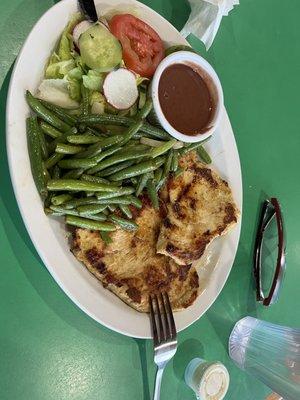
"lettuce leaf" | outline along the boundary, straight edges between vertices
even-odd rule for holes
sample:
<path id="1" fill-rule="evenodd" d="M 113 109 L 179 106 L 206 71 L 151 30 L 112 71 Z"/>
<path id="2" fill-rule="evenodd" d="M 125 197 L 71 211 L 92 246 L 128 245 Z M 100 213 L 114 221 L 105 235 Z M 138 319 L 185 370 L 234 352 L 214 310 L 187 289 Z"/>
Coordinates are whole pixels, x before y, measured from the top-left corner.
<path id="1" fill-rule="evenodd" d="M 74 68 L 68 72 L 68 78 L 78 80 L 80 81 L 82 77 L 82 71 L 80 67 L 76 67 Z"/>
<path id="2" fill-rule="evenodd" d="M 38 89 L 37 96 L 39 98 L 45 100 L 62 107 L 69 109 L 79 108 L 79 103 L 70 97 L 69 92 L 69 82 L 65 79 L 44 79 L 41 83 Z"/>
<path id="3" fill-rule="evenodd" d="M 106 101 L 104 96 L 98 91 L 92 91 L 91 93 L 90 91 L 90 96 L 89 100 L 91 107 L 91 112 L 94 114 L 103 114 L 105 110 Z"/>
<path id="4" fill-rule="evenodd" d="M 104 78 L 104 74 L 98 72 L 93 70 L 89 70 L 87 74 L 82 76 L 83 81 L 83 85 L 88 89 L 94 91 L 101 91 L 103 87 Z"/>
<path id="5" fill-rule="evenodd" d="M 45 74 L 45 78 L 48 79 L 63 78 L 70 71 L 74 68 L 75 68 L 75 63 L 73 59 L 69 59 L 71 60 L 62 61 L 54 63 L 49 64 L 46 69 Z"/>
<path id="6" fill-rule="evenodd" d="M 138 86 L 145 82 L 146 84 L 150 81 L 149 78 L 143 77 L 137 74 L 136 75 L 136 82 L 137 86 Z"/>
<path id="7" fill-rule="evenodd" d="M 80 81 L 79 81 L 75 79 L 68 79 L 69 87 L 68 85 L 69 95 L 71 99 L 76 101 L 79 102 L 81 98 L 81 94 Z"/>
<path id="8" fill-rule="evenodd" d="M 77 24 L 83 20 L 84 18 L 82 14 L 78 12 L 73 15 L 68 23 L 61 36 L 58 47 L 58 55 L 61 61 L 72 59 L 72 55 L 71 51 L 73 50 L 74 44 L 73 46 L 72 36 L 71 36 L 74 28 Z"/>

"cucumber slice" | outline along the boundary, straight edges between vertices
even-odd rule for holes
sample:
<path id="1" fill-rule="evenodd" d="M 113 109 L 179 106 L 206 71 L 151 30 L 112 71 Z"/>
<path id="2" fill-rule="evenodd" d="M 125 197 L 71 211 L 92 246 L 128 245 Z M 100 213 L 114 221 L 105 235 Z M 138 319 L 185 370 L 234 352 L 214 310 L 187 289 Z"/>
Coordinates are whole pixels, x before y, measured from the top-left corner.
<path id="1" fill-rule="evenodd" d="M 115 36 L 113 36 L 103 24 L 96 24 L 82 33 L 79 39 L 79 47 L 82 60 L 89 68 L 97 70 L 98 69 L 105 69 L 109 70 L 120 64 L 122 57 L 122 49 L 121 45 Z"/>

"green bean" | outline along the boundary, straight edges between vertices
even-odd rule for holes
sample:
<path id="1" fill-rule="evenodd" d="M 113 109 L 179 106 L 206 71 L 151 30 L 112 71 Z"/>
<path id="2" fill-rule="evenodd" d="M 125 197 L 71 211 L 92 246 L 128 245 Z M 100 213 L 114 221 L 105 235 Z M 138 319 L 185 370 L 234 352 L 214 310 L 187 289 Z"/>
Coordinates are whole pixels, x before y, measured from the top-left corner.
<path id="1" fill-rule="evenodd" d="M 50 209 L 45 210 L 45 211 L 47 214 L 51 214 L 55 216 L 71 215 L 80 217 L 79 216 L 81 215 L 78 212 L 78 211 L 71 209 L 67 209 L 63 207 L 59 206 L 51 206 Z M 85 217 L 85 218 L 97 221 L 106 221 L 107 217 L 107 216 L 102 213 L 98 213 L 100 214 L 92 214 L 83 216 Z"/>
<path id="2" fill-rule="evenodd" d="M 61 174 L 61 171 L 57 164 L 53 167 L 52 173 L 51 175 L 52 179 L 59 179 Z"/>
<path id="3" fill-rule="evenodd" d="M 116 205 L 123 204 L 127 205 L 132 204 L 132 199 L 128 196 L 120 196 L 118 197 L 109 198 L 105 198 L 97 199 L 96 205 L 97 204 L 101 204 L 112 205 L 112 204 Z"/>
<path id="4" fill-rule="evenodd" d="M 135 102 L 133 106 L 131 106 L 129 110 L 129 114 L 131 117 L 136 116 L 137 112 L 137 102 Z M 126 111 L 128 114 L 128 110 L 122 110 L 125 112 Z M 121 115 L 120 112 L 119 115 Z M 127 114 L 123 114 L 125 115 Z"/>
<path id="5" fill-rule="evenodd" d="M 142 109 L 146 103 L 147 97 L 147 89 L 146 85 L 140 84 L 138 87 L 139 91 L 139 95 L 138 106 L 139 109 Z"/>
<path id="6" fill-rule="evenodd" d="M 117 206 L 113 204 L 109 204 L 108 207 L 109 211 L 113 213 L 117 208 Z"/>
<path id="7" fill-rule="evenodd" d="M 162 178 L 163 170 L 162 168 L 158 168 L 158 169 L 154 171 L 154 180 L 157 185 L 158 183 L 161 179 Z"/>
<path id="8" fill-rule="evenodd" d="M 96 125 L 100 124 L 105 125 L 111 125 L 128 126 L 132 125 L 133 119 L 129 117 L 121 116 L 110 114 L 102 114 L 100 115 L 88 115 L 84 117 L 79 117 L 80 121 L 85 123 L 88 125 Z M 140 130 L 145 133 L 152 137 L 160 139 L 170 139 L 168 133 L 161 129 L 157 127 L 155 127 L 144 121 L 143 125 Z"/>
<path id="9" fill-rule="evenodd" d="M 88 91 L 82 83 L 81 87 L 82 103 L 82 114 L 83 116 L 87 116 L 89 112 L 89 98 Z"/>
<path id="10" fill-rule="evenodd" d="M 76 179 L 81 178 L 82 175 L 85 169 L 83 168 L 80 168 L 76 169 L 70 170 L 63 175 L 63 178 L 66 179 Z"/>
<path id="11" fill-rule="evenodd" d="M 115 191 L 115 186 L 105 184 L 89 182 L 84 181 L 80 180 L 70 179 L 60 179 L 56 180 L 49 180 L 47 184 L 48 190 L 53 191 L 89 191 L 102 192 L 106 191 L 111 192 Z"/>
<path id="12" fill-rule="evenodd" d="M 103 199 L 107 199 L 116 197 L 120 196 L 129 195 L 133 193 L 134 192 L 134 188 L 128 187 L 121 188 L 123 187 L 119 188 L 115 188 L 117 189 L 113 192 L 102 192 L 104 193 L 98 192 L 96 195 L 97 199 L 99 200 Z M 113 198 L 112 201 L 113 203 Z"/>
<path id="13" fill-rule="evenodd" d="M 59 137 L 62 136 L 63 133 L 58 130 L 44 121 L 40 121 L 40 127 L 43 132 L 54 139 Z"/>
<path id="14" fill-rule="evenodd" d="M 66 110 L 61 107 L 58 106 L 43 100 L 40 100 L 40 101 L 46 108 L 54 113 L 63 121 L 69 125 L 72 126 L 76 124 L 77 120 L 74 116 L 69 115 L 66 111 Z"/>
<path id="15" fill-rule="evenodd" d="M 38 130 L 38 134 L 40 142 L 41 152 L 43 160 L 45 160 L 47 159 L 49 155 L 48 152 L 48 148 L 46 140 L 43 132 L 40 128 L 38 124 L 36 124 Z"/>
<path id="16" fill-rule="evenodd" d="M 95 196 L 95 192 L 85 192 L 86 197 L 91 197 Z"/>
<path id="17" fill-rule="evenodd" d="M 90 127 L 86 127 L 85 134 L 91 134 L 99 137 L 103 137 L 103 135 L 106 135 L 104 133 L 100 131 L 100 132 L 96 129 Z"/>
<path id="18" fill-rule="evenodd" d="M 77 154 L 75 158 L 90 158 L 95 156 L 100 153 L 101 153 L 102 149 L 102 146 L 100 142 L 98 140 L 98 142 L 89 146 L 88 147 L 88 148 L 81 152 L 82 153 Z"/>
<path id="19" fill-rule="evenodd" d="M 173 155 L 170 169 L 172 172 L 176 172 L 178 168 L 178 154 L 175 150 L 173 153 Z"/>
<path id="20" fill-rule="evenodd" d="M 105 183 L 110 184 L 110 182 L 106 179 L 96 176 L 86 174 L 82 174 L 81 179 L 85 181 L 97 183 Z"/>
<path id="21" fill-rule="evenodd" d="M 169 151 L 174 145 L 177 141 L 176 139 L 173 139 L 157 147 L 154 147 L 151 152 L 151 154 L 150 154 L 152 158 L 155 158 Z"/>
<path id="22" fill-rule="evenodd" d="M 48 170 L 49 169 L 59 162 L 64 156 L 64 154 L 54 153 L 45 161 L 45 166 Z"/>
<path id="23" fill-rule="evenodd" d="M 97 173 L 97 176 L 102 177 L 108 176 L 119 171 L 132 165 L 136 162 L 135 161 L 129 160 L 130 161 L 126 161 L 105 169 Z"/>
<path id="24" fill-rule="evenodd" d="M 47 197 L 47 189 L 46 184 L 47 176 L 45 166 L 42 159 L 42 155 L 40 142 L 39 131 L 39 127 L 36 118 L 27 118 L 26 122 L 27 128 L 27 142 L 30 161 L 33 178 L 38 192 L 44 201 Z"/>
<path id="25" fill-rule="evenodd" d="M 120 135 L 116 135 L 111 137 L 101 139 L 101 140 L 94 144 L 90 146 L 83 152 L 77 155 L 76 158 L 89 158 L 94 157 L 101 153 L 101 151 L 110 147 L 118 144 L 122 141 L 122 137 Z"/>
<path id="26" fill-rule="evenodd" d="M 122 147 L 123 146 L 130 140 L 131 140 L 134 135 L 139 131 L 143 124 L 143 121 L 141 120 L 137 120 L 139 121 L 134 122 L 128 127 L 123 136 L 123 138 L 121 142 Z"/>
<path id="27" fill-rule="evenodd" d="M 134 205 L 136 208 L 141 209 L 142 207 L 142 201 L 136 197 L 132 195 L 128 196 L 125 196 L 130 200 L 130 204 Z"/>
<path id="28" fill-rule="evenodd" d="M 67 141 L 72 144 L 93 144 L 98 142 L 102 139 L 100 137 L 90 134 L 84 134 L 80 135 L 72 135 L 67 137 Z"/>
<path id="29" fill-rule="evenodd" d="M 55 217 L 59 217 L 64 215 L 63 213 L 54 211 L 49 208 L 50 203 L 49 205 L 45 205 L 45 202 L 44 204 L 44 212 L 47 216 L 50 215 L 51 215 Z M 47 202 L 47 199 L 46 200 Z"/>
<path id="30" fill-rule="evenodd" d="M 210 139 L 210 137 L 200 142 L 193 143 L 189 145 L 186 147 L 185 147 L 180 151 L 181 155 L 183 155 L 191 151 L 195 150 L 199 147 L 203 145 L 203 143 L 204 143 Z"/>
<path id="31" fill-rule="evenodd" d="M 156 113 L 154 109 L 152 109 L 149 114 L 147 118 L 147 121 L 153 126 L 162 128 L 160 127 L 162 127 Z"/>
<path id="32" fill-rule="evenodd" d="M 74 127 L 72 128 L 58 137 L 50 143 L 49 144 L 49 151 L 54 151 L 58 143 L 66 143 L 67 141 L 67 137 L 69 137 L 69 136 L 77 133 L 77 128 Z"/>
<path id="33" fill-rule="evenodd" d="M 147 192 L 152 204 L 155 209 L 159 208 L 159 201 L 155 186 L 154 181 L 153 179 L 149 179 L 147 182 Z"/>
<path id="34" fill-rule="evenodd" d="M 178 168 L 176 172 L 175 171 L 174 177 L 176 178 L 182 174 L 183 173 L 183 169 L 179 167 Z"/>
<path id="35" fill-rule="evenodd" d="M 64 204 L 64 208 L 69 209 L 73 209 L 78 207 L 82 205 L 95 204 L 97 204 L 97 200 L 96 197 L 90 197 L 86 198 L 80 198 L 71 200 L 65 203 Z"/>
<path id="36" fill-rule="evenodd" d="M 72 198 L 72 196 L 68 194 L 60 194 L 62 195 L 58 195 L 51 198 L 51 202 L 54 206 L 58 206 L 71 200 Z"/>
<path id="37" fill-rule="evenodd" d="M 56 146 L 55 151 L 56 153 L 67 154 L 75 154 L 83 150 L 84 148 L 81 146 L 69 145 L 62 143 L 58 143 Z"/>
<path id="38" fill-rule="evenodd" d="M 145 119 L 148 115 L 152 109 L 153 107 L 153 103 L 151 98 L 148 98 L 145 103 L 141 109 L 138 114 L 138 118 Z"/>
<path id="39" fill-rule="evenodd" d="M 96 162 L 91 159 L 85 159 L 71 159 L 63 160 L 58 163 L 59 167 L 63 169 L 72 169 L 83 168 L 85 169 L 94 167 L 96 164 Z"/>
<path id="40" fill-rule="evenodd" d="M 153 171 L 158 168 L 162 165 L 164 161 L 163 157 L 156 158 L 158 159 L 142 162 L 140 163 L 124 169 L 110 176 L 110 180 L 116 181 L 126 179 Z"/>
<path id="41" fill-rule="evenodd" d="M 143 191 L 149 178 L 149 174 L 147 173 L 146 173 L 142 175 L 141 174 L 139 178 L 137 187 L 136 191 L 136 195 L 138 198 Z"/>
<path id="42" fill-rule="evenodd" d="M 107 232 L 101 232 L 100 230 L 100 234 L 102 239 L 107 246 L 109 244 L 112 243 L 112 240 Z"/>
<path id="43" fill-rule="evenodd" d="M 98 213 L 100 214 L 91 214 L 83 216 L 85 217 L 85 218 L 94 220 L 99 221 L 105 221 L 107 220 L 107 216 L 103 213 Z"/>
<path id="44" fill-rule="evenodd" d="M 113 146 L 100 154 L 97 154 L 99 155 L 93 157 L 92 160 L 96 162 L 97 164 L 103 160 L 105 158 L 115 153 L 120 150 L 120 148 L 117 144 L 116 146 Z M 96 166 L 92 168 L 87 171 L 88 174 L 93 174 L 98 171 L 97 166 L 96 164 Z"/>
<path id="45" fill-rule="evenodd" d="M 136 230 L 138 229 L 138 225 L 133 221 L 128 220 L 115 215 L 110 215 L 109 219 L 113 222 L 121 227 L 122 229 L 132 231 L 132 230 Z"/>
<path id="46" fill-rule="evenodd" d="M 32 110 L 36 112 L 36 113 L 39 117 L 53 126 L 59 130 L 65 132 L 70 129 L 70 126 L 57 117 L 56 115 L 49 110 L 37 99 L 28 91 L 26 91 L 26 98 L 28 103 Z"/>
<path id="47" fill-rule="evenodd" d="M 156 191 L 158 192 L 160 189 L 165 183 L 167 178 L 166 177 L 162 177 L 158 183 L 156 185 Z"/>
<path id="48" fill-rule="evenodd" d="M 140 142 L 135 140 L 131 140 L 127 145 L 121 148 L 119 153 L 121 154 L 125 154 L 129 152 L 137 152 L 141 151 L 142 152 L 146 150 L 147 150 L 149 154 L 149 147 L 148 145 L 140 144 Z"/>
<path id="49" fill-rule="evenodd" d="M 115 164 L 121 163 L 121 162 L 130 160 L 146 156 L 150 153 L 148 149 L 146 150 L 139 151 L 133 150 L 135 151 L 122 152 L 104 160 L 104 161 L 98 163 L 95 167 L 91 169 L 89 173 L 98 173 L 98 172 L 107 168 Z M 126 167 L 129 168 L 131 167 Z"/>
<path id="50" fill-rule="evenodd" d="M 122 205 L 122 204 L 118 207 L 120 207 L 120 209 L 127 218 L 131 219 L 132 217 L 132 213 L 130 209 L 127 205 Z"/>
<path id="51" fill-rule="evenodd" d="M 131 177 L 133 178 L 130 178 L 131 183 L 135 186 L 137 185 L 138 181 L 139 180 L 135 177 Z"/>
<path id="52" fill-rule="evenodd" d="M 212 160 L 210 156 L 204 148 L 203 146 L 199 146 L 197 149 L 197 151 L 198 155 L 205 164 L 211 164 Z"/>
<path id="53" fill-rule="evenodd" d="M 92 230 L 109 231 L 114 231 L 116 227 L 112 224 L 107 222 L 93 221 L 88 219 L 75 216 L 67 215 L 66 218 L 66 222 L 67 224 L 83 228 Z"/>
<path id="54" fill-rule="evenodd" d="M 163 178 L 167 178 L 168 175 L 170 171 L 173 155 L 173 152 L 171 151 L 170 151 L 166 160 L 164 164 L 163 173 Z"/>
<path id="55" fill-rule="evenodd" d="M 101 213 L 106 207 L 106 205 L 98 204 L 91 204 L 89 205 L 82 205 L 77 207 L 77 210 L 81 216 L 86 215 L 91 215 Z"/>
<path id="56" fill-rule="evenodd" d="M 78 126 L 78 130 L 80 133 L 84 133 L 86 130 L 86 125 L 84 123 L 80 123 Z M 81 105 L 81 109 L 83 109 L 82 104 Z"/>

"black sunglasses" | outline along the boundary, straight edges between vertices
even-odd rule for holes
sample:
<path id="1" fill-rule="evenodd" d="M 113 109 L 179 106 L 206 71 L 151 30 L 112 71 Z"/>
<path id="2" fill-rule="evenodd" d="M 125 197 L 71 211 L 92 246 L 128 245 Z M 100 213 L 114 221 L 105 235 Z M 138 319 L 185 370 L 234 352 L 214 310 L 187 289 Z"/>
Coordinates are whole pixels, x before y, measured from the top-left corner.
<path id="1" fill-rule="evenodd" d="M 279 292 L 281 287 L 286 266 L 285 257 L 285 243 L 283 219 L 279 202 L 276 198 L 272 198 L 263 202 L 259 223 L 256 236 L 254 252 L 254 275 L 256 283 L 256 294 L 257 300 L 263 303 L 263 305 L 268 306 L 272 304 L 278 300 Z M 266 293 L 263 289 L 262 282 L 262 274 L 264 266 L 262 258 L 262 253 L 263 241 L 267 231 L 272 221 L 276 222 L 277 227 L 276 234 L 277 247 L 276 245 L 277 257 L 275 262 L 274 260 L 273 276 L 270 286 Z"/>

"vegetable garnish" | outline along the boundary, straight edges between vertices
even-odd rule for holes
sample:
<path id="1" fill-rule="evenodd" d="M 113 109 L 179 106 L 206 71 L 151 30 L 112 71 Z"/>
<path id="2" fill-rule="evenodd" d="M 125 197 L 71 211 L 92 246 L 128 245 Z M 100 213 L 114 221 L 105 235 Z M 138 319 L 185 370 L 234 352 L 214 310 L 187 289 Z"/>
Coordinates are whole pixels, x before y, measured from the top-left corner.
<path id="1" fill-rule="evenodd" d="M 170 174 L 179 174 L 179 156 L 194 149 L 204 163 L 211 163 L 210 157 L 200 144 L 187 145 L 173 138 L 155 122 L 152 102 L 149 91 L 152 76 L 158 64 L 164 56 L 164 47 L 157 33 L 145 23 L 132 15 L 115 15 L 109 22 L 109 26 L 102 22 L 92 23 L 84 19 L 82 15 L 76 14 L 63 31 L 57 47 L 50 58 L 36 96 L 27 91 L 26 100 L 35 116 L 27 118 L 27 137 L 32 173 L 37 189 L 44 203 L 46 215 L 64 216 L 67 224 L 93 230 L 98 230 L 108 243 L 110 239 L 105 233 L 116 229 L 137 230 L 133 209 L 141 209 L 143 204 L 139 196 L 147 193 L 155 209 L 160 206 L 158 192 Z"/>
<path id="2" fill-rule="evenodd" d="M 109 23 L 111 31 L 121 42 L 123 49 L 123 57 L 126 67 L 144 77 L 152 77 L 158 65 L 164 56 L 164 47 L 161 39 L 154 29 L 144 22 L 130 14 L 120 14 L 113 17 Z"/>

